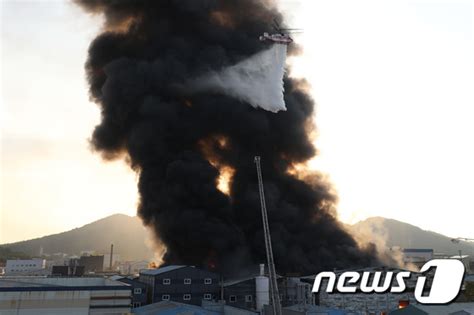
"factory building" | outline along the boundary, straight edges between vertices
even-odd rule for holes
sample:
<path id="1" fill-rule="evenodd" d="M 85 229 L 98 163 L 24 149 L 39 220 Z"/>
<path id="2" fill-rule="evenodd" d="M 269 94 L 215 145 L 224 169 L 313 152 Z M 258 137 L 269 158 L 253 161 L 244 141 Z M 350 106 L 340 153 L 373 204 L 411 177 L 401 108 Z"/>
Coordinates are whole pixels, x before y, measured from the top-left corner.
<path id="1" fill-rule="evenodd" d="M 96 314 L 126 314 L 130 312 L 131 308 L 131 286 L 120 282 L 108 280 L 103 278 L 57 278 L 35 277 L 6 277 L 0 279 L 0 314 L 4 315 L 25 314 L 45 315 L 60 314 L 71 314 L 75 315 Z"/>
<path id="2" fill-rule="evenodd" d="M 114 270 L 121 260 L 121 258 L 120 254 L 116 254 L 112 253 L 112 255 L 109 253 L 105 254 L 104 253 L 103 265 L 102 270 Z M 112 256 L 112 261 L 111 259 Z"/>
<path id="3" fill-rule="evenodd" d="M 365 314 L 366 313 L 372 313 L 376 314 L 387 313 L 392 310 L 396 309 L 402 304 L 415 304 L 414 290 L 418 274 L 412 271 L 410 278 L 405 278 L 407 289 L 402 293 L 383 293 L 379 294 L 373 293 L 362 293 L 359 288 L 355 293 L 326 293 L 327 279 L 322 281 L 320 291 L 317 297 L 319 306 L 338 309 L 344 309 L 348 311 Z M 395 274 L 407 270 L 383 267 L 371 267 L 366 269 L 352 270 L 349 271 L 364 272 L 385 272 L 390 271 Z M 432 281 L 433 272 L 427 274 L 427 280 L 426 285 L 428 289 Z M 338 278 L 343 271 L 335 271 Z M 314 277 L 309 277 L 311 284 L 314 280 Z M 393 285 L 395 285 L 395 277 L 393 277 Z M 384 282 L 384 276 L 382 276 L 381 281 Z"/>
<path id="4" fill-rule="evenodd" d="M 269 293 L 269 280 L 264 271 L 263 263 L 260 267 L 260 273 L 257 275 L 224 282 L 223 286 L 224 290 L 224 299 L 228 305 L 243 308 L 261 311 L 264 305 L 268 305 L 270 300 Z M 296 277 L 284 277 L 278 276 L 277 282 L 282 306 L 288 306 L 298 304 L 313 304 L 312 285 L 302 281 Z"/>
<path id="5" fill-rule="evenodd" d="M 116 275 L 109 277 L 110 280 L 117 281 L 130 285 L 132 290 L 132 308 L 137 308 L 143 306 L 147 304 L 147 285 L 143 283 L 138 281 L 138 278 L 124 277 L 125 276 Z"/>
<path id="6" fill-rule="evenodd" d="M 257 281 L 258 283 L 259 290 L 264 296 L 265 304 L 269 304 L 269 285 L 268 278 L 265 277 L 261 282 L 259 282 L 261 279 L 252 275 L 251 277 L 243 278 L 235 280 L 225 281 L 223 285 L 224 289 L 224 299 L 228 305 L 241 308 L 250 309 L 261 309 L 264 303 L 259 301 L 259 305 L 257 308 Z"/>
<path id="7" fill-rule="evenodd" d="M 77 266 L 57 265 L 53 265 L 51 269 L 51 274 L 52 276 L 61 277 L 66 277 L 71 276 L 80 277 L 84 275 L 84 266 Z"/>
<path id="8" fill-rule="evenodd" d="M 157 314 L 178 315 L 188 314 L 201 315 L 259 315 L 260 313 L 248 310 L 237 308 L 221 303 L 210 301 L 203 301 L 203 305 L 199 306 L 175 302 L 169 301 L 163 301 L 132 310 L 133 314 L 142 315 L 153 315 Z"/>
<path id="9" fill-rule="evenodd" d="M 162 301 L 174 301 L 188 304 L 201 305 L 202 300 L 215 300 L 219 298 L 220 288 L 220 280 L 218 274 L 190 266 L 176 265 L 170 265 L 161 268 L 141 270 L 139 276 L 139 281 L 147 285 L 150 303 L 154 303 Z"/>
<path id="10" fill-rule="evenodd" d="M 104 270 L 104 256 L 102 255 L 91 255 L 89 256 L 81 256 L 77 261 L 76 267 L 77 266 L 83 266 L 84 268 L 85 273 L 93 273 L 100 272 Z"/>
<path id="11" fill-rule="evenodd" d="M 428 261 L 434 258 L 434 250 L 432 249 L 414 248 L 405 248 L 402 250 L 403 258 L 403 262 L 404 262 L 406 266 L 413 266 L 417 268 L 416 270 L 418 270 Z"/>
<path id="12" fill-rule="evenodd" d="M 20 275 L 41 275 L 45 274 L 46 266 L 46 260 L 42 259 L 30 259 L 28 260 L 7 260 L 5 268 L 4 273 L 9 276 Z"/>
<path id="13" fill-rule="evenodd" d="M 148 269 L 150 265 L 150 262 L 145 260 L 140 260 L 142 261 L 128 261 L 122 262 L 118 264 L 118 270 L 120 274 L 126 274 L 130 275 L 139 274 L 140 271 L 144 269 Z"/>

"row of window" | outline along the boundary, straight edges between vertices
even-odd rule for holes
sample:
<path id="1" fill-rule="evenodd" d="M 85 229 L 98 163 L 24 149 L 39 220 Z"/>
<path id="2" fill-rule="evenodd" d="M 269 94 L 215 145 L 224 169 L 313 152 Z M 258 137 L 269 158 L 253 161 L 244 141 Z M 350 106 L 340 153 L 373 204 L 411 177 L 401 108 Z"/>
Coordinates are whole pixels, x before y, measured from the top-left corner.
<path id="1" fill-rule="evenodd" d="M 186 301 L 187 301 L 191 300 L 192 296 L 191 294 L 184 294 L 183 296 L 183 300 Z M 206 300 L 211 300 L 212 298 L 212 294 L 208 293 L 203 295 L 203 299 Z M 235 295 L 230 295 L 229 298 L 229 302 L 236 302 L 237 300 L 237 296 Z M 245 298 L 245 302 L 252 302 L 253 300 L 253 296 L 251 295 L 246 295 Z M 170 295 L 168 294 L 163 294 L 162 296 L 162 300 L 165 301 L 169 301 L 170 299 Z"/>
<path id="2" fill-rule="evenodd" d="M 171 283 L 171 279 L 169 278 L 164 278 L 162 282 L 164 286 L 165 285 L 170 285 Z M 208 285 L 212 284 L 212 279 L 210 278 L 205 278 L 204 280 L 204 284 Z M 185 278 L 184 280 L 184 284 L 189 285 L 192 283 L 192 279 L 190 278 Z"/>
<path id="3" fill-rule="evenodd" d="M 183 300 L 187 301 L 191 300 L 192 296 L 191 294 L 184 294 L 183 296 Z M 206 294 L 204 294 L 203 297 L 204 300 L 211 300 L 212 298 L 212 294 L 208 293 Z M 169 301 L 170 299 L 170 295 L 168 294 L 163 294 L 162 296 L 162 300 L 165 301 Z"/>
<path id="4" fill-rule="evenodd" d="M 19 264 L 21 265 L 16 265 L 16 267 L 37 267 L 37 265 L 35 264 Z"/>

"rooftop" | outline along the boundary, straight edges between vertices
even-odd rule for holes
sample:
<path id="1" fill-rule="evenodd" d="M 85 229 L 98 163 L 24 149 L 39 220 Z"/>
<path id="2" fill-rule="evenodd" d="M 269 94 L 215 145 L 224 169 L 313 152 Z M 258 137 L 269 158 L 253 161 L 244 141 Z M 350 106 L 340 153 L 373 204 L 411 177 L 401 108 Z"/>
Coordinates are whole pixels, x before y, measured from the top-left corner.
<path id="1" fill-rule="evenodd" d="M 140 270 L 140 274 L 147 275 L 157 275 L 162 274 L 168 272 L 186 267 L 189 267 L 185 265 L 170 265 L 164 267 L 153 269 L 146 269 Z"/>
<path id="2" fill-rule="evenodd" d="M 119 289 L 128 289 L 129 286 L 121 282 L 120 282 L 98 277 L 42 277 L 38 276 L 36 277 L 0 277 L 0 291 L 10 291 L 18 290 L 25 291 L 26 289 L 35 291 L 42 290 L 73 290 L 106 289 L 112 288 Z"/>
<path id="3" fill-rule="evenodd" d="M 415 306 L 431 315 L 440 315 L 451 314 L 459 312 L 463 315 L 462 311 L 469 314 L 474 314 L 474 303 L 472 302 L 467 302 L 465 303 L 453 303 L 446 305 L 417 305 Z"/>
<path id="4" fill-rule="evenodd" d="M 169 301 L 164 301 L 156 303 L 150 304 L 142 307 L 136 308 L 133 311 L 134 314 L 150 315 L 154 314 L 171 315 L 185 314 L 200 315 L 220 315 L 220 313 L 208 310 L 198 306 Z"/>
<path id="5" fill-rule="evenodd" d="M 414 248 L 406 248 L 402 250 L 404 251 L 402 252 L 421 252 L 428 253 L 432 253 L 435 251 L 432 249 Z"/>

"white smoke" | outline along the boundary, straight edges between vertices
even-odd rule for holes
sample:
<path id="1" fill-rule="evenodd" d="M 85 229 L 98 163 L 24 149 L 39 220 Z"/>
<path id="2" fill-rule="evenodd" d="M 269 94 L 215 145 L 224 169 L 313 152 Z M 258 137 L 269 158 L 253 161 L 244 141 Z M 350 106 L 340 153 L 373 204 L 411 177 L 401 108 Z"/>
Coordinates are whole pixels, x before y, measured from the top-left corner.
<path id="1" fill-rule="evenodd" d="M 258 107 L 275 113 L 281 110 L 286 110 L 286 107 L 283 96 L 284 89 L 283 84 L 283 79 L 285 71 L 285 64 L 287 49 L 287 45 L 275 44 L 268 49 L 258 53 L 232 66 L 226 68 L 219 72 L 212 72 L 191 81 L 191 89 L 197 92 L 202 91 L 213 91 L 223 93 L 241 100 L 248 103 L 256 108 Z"/>

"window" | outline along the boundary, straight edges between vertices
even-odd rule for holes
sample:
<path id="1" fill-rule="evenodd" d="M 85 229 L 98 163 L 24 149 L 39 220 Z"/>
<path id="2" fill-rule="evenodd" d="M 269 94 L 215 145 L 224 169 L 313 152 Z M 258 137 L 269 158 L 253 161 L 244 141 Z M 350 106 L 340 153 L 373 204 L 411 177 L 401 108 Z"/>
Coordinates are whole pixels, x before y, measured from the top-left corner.
<path id="1" fill-rule="evenodd" d="M 191 300 L 191 294 L 184 294 L 183 296 L 183 300 L 187 301 L 190 300 Z"/>
<path id="2" fill-rule="evenodd" d="M 230 295 L 229 300 L 229 302 L 236 302 L 237 298 L 236 295 Z"/>
<path id="3" fill-rule="evenodd" d="M 189 278 L 185 278 L 184 280 L 184 284 L 188 285 L 191 284 L 191 279 Z"/>
<path id="4" fill-rule="evenodd" d="M 136 308 L 141 306 L 141 302 L 134 302 L 133 304 L 133 308 Z"/>
<path id="5" fill-rule="evenodd" d="M 171 279 L 167 278 L 166 278 L 164 279 L 163 280 L 163 285 L 170 285 L 171 283 Z"/>
<path id="6" fill-rule="evenodd" d="M 248 302 L 252 302 L 253 298 L 253 296 L 251 295 L 246 295 L 245 297 L 245 301 Z"/>
<path id="7" fill-rule="evenodd" d="M 170 295 L 168 294 L 163 294 L 162 296 L 162 300 L 165 301 L 169 301 L 170 299 Z"/>
<path id="8" fill-rule="evenodd" d="M 208 293 L 206 294 L 204 294 L 204 300 L 211 300 L 212 299 L 212 295 Z"/>
<path id="9" fill-rule="evenodd" d="M 134 288 L 134 294 L 141 294 L 142 293 L 142 289 L 140 288 Z"/>
<path id="10" fill-rule="evenodd" d="M 212 279 L 210 278 L 205 278 L 204 280 L 204 284 L 208 285 L 211 284 L 212 284 Z"/>

